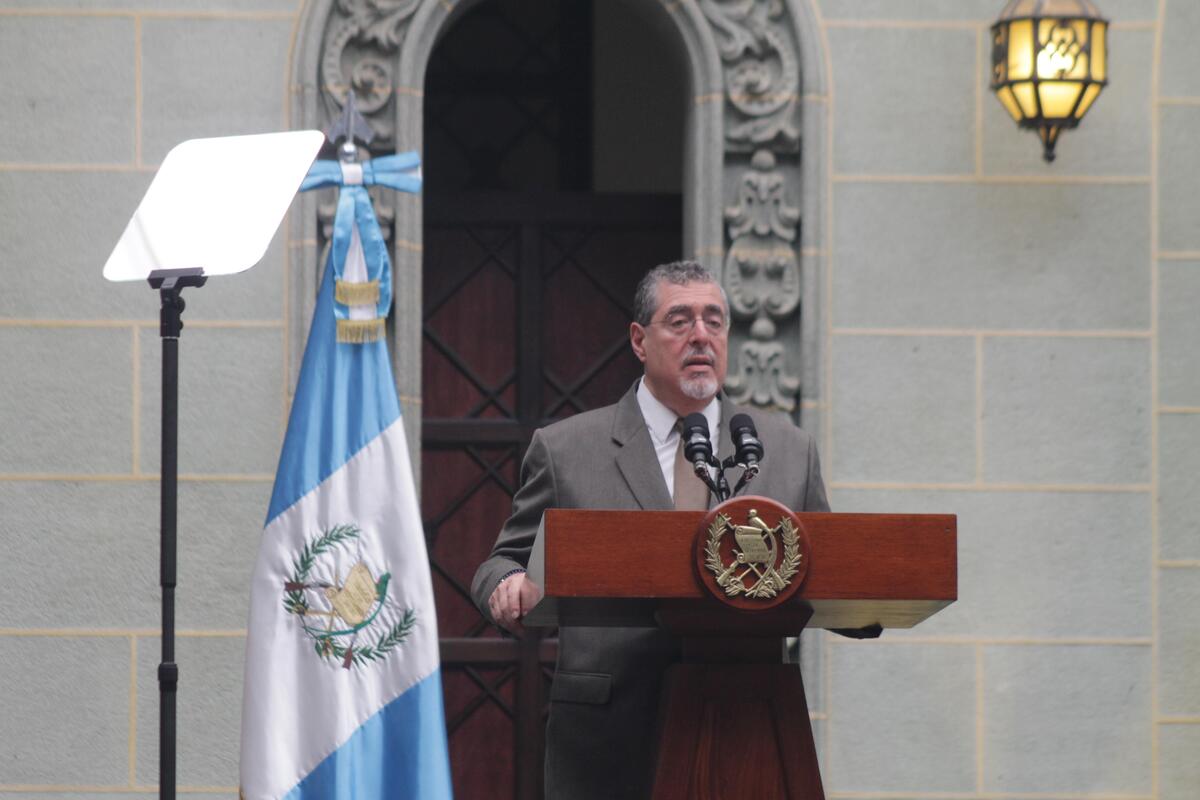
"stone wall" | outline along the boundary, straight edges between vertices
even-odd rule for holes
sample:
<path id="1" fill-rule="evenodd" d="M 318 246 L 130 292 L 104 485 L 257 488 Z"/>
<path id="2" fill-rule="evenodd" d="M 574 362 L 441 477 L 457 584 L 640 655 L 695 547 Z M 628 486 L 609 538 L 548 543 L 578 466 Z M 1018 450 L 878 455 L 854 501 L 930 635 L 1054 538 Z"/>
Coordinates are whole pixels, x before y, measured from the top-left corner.
<path id="1" fill-rule="evenodd" d="M 1017 129 L 987 90 L 988 26 L 1001 0 L 796 0 L 820 28 L 830 90 L 804 104 L 827 109 L 831 155 L 822 185 L 789 188 L 824 205 L 824 228 L 804 235 L 822 269 L 820 396 L 805 401 L 804 423 L 820 432 L 827 480 L 837 510 L 959 513 L 960 602 L 918 628 L 866 643 L 807 633 L 805 668 L 829 794 L 857 798 L 1192 798 L 1200 781 L 1200 636 L 1192 619 L 1200 600 L 1197 455 L 1200 444 L 1200 322 L 1200 209 L 1193 191 L 1200 173 L 1200 57 L 1190 42 L 1200 31 L 1200 7 L 1186 0 L 1110 0 L 1112 82 L 1078 131 L 1064 133 L 1055 165 L 1045 166 L 1035 136 Z M 287 89 L 301 0 L 0 0 L 0 376 L 0 604 L 0 797 L 144 797 L 156 783 L 158 623 L 158 298 L 145 287 L 102 282 L 102 262 L 169 147 L 182 138 L 284 129 L 292 117 Z M 181 665 L 179 782 L 191 797 L 235 797 L 246 590 L 285 420 L 295 335 L 286 229 L 256 269 L 189 292 L 181 354 L 179 661 Z"/>
<path id="2" fill-rule="evenodd" d="M 285 129 L 289 51 L 299 5 L 295 0 L 229 0 L 225 2 L 5 2 L 0 5 L 0 253 L 4 281 L 0 302 L 0 601 L 8 610 L 0 632 L 0 797 L 141 796 L 157 782 L 159 624 L 158 501 L 160 354 L 157 295 L 143 284 L 109 284 L 99 275 L 104 261 L 168 149 L 183 138 Z M 181 665 L 179 783 L 221 797 L 236 796 L 242 665 L 248 585 L 285 422 L 288 274 L 282 234 L 255 270 L 188 291 L 180 363 L 180 563 L 178 660 Z"/>
<path id="3" fill-rule="evenodd" d="M 828 786 L 854 796 L 1024 796 L 1195 797 L 1200 780 L 1194 764 L 1200 749 L 1200 638 L 1186 622 L 1200 597 L 1200 546 L 1194 500 L 1200 383 L 1194 348 L 1200 233 L 1193 194 L 1200 160 L 1191 155 L 1200 126 L 1200 62 L 1188 42 L 1200 28 L 1200 6 L 1178 0 L 1100 3 L 1114 22 L 1110 37 L 1112 82 L 1079 130 L 1063 134 L 1056 163 L 1044 165 L 1035 135 L 1019 131 L 987 89 L 988 23 L 1003 4 L 986 0 L 902 3 L 824 0 L 820 4 L 831 64 L 833 121 L 825 464 L 839 511 L 953 512 L 959 515 L 960 601 L 912 632 L 893 632 L 871 645 L 829 637 L 819 669 L 826 705 L 820 710 Z"/>

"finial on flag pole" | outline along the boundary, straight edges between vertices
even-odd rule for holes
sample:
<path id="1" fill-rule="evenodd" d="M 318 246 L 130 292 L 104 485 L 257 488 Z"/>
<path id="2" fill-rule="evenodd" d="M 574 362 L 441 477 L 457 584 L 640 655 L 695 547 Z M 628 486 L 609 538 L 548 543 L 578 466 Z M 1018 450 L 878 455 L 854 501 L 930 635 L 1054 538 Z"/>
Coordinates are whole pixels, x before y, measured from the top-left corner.
<path id="1" fill-rule="evenodd" d="M 357 109 L 355 92 L 351 89 L 347 93 L 341 116 L 329 126 L 325 133 L 328 140 L 334 145 L 338 145 L 339 139 L 344 140 L 341 150 L 342 160 L 346 160 L 346 155 L 353 157 L 356 139 L 365 146 L 369 145 L 376 135 L 370 125 Z"/>

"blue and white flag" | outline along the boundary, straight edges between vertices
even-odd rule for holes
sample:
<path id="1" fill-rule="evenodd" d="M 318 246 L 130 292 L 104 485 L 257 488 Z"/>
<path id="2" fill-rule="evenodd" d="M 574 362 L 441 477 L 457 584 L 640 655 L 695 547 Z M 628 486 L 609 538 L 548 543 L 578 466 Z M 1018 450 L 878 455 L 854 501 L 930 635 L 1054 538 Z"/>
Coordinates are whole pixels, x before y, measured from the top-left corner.
<path id="1" fill-rule="evenodd" d="M 320 289 L 252 583 L 242 723 L 241 789 L 247 800 L 327 798 L 450 798 L 451 790 L 431 578 L 402 419 L 384 338 L 349 343 L 338 340 L 334 269 L 332 252 Z M 352 225 L 353 245 L 341 253 L 352 261 L 363 258 L 358 225 Z M 362 281 L 364 264 L 348 264 L 344 272 Z M 390 284 L 387 275 L 369 276 Z"/>

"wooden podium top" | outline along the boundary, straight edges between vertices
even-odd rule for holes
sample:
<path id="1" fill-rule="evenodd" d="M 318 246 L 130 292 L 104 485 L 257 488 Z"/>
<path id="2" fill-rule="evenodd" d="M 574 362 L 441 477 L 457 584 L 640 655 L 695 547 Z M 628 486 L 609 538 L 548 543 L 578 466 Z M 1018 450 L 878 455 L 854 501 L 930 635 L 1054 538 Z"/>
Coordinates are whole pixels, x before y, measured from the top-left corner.
<path id="1" fill-rule="evenodd" d="M 530 577 L 545 590 L 545 598 L 524 618 L 527 625 L 607 625 L 652 626 L 660 623 L 662 609 L 702 609 L 750 620 L 783 619 L 813 610 L 808 627 L 853 628 L 875 624 L 895 628 L 911 627 L 957 600 L 956 516 L 928 515 L 797 513 L 812 548 L 804 583 L 794 597 L 771 611 L 745 612 L 726 609 L 705 593 L 697 578 L 692 554 L 696 530 L 705 516 L 704 512 L 664 511 L 594 511 L 555 509 L 546 511 L 530 565 Z"/>

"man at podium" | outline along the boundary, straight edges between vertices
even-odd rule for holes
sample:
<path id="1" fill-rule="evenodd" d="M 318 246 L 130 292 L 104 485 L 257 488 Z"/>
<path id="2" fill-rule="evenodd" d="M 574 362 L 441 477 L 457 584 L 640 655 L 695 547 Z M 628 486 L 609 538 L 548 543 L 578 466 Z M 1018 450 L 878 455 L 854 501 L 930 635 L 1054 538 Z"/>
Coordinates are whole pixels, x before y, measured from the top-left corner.
<path id="1" fill-rule="evenodd" d="M 718 458 L 733 453 L 729 422 L 736 413 L 749 414 L 767 448 L 753 490 L 798 511 L 829 511 L 814 439 L 783 415 L 736 406 L 721 395 L 727 364 L 729 309 L 723 290 L 708 271 L 696 262 L 682 261 L 657 266 L 638 283 L 630 332 L 631 347 L 644 366 L 644 376 L 614 405 L 581 414 L 535 431 L 522 466 L 520 487 L 490 557 L 478 568 L 471 590 L 476 603 L 488 618 L 516 635 L 522 633 L 521 618 L 538 601 L 541 592 L 524 573 L 544 510 L 554 508 L 651 510 L 706 509 L 712 504 L 708 490 L 684 457 L 679 422 L 690 413 L 704 414 Z M 656 628 L 563 627 L 559 631 L 559 656 L 551 692 L 545 768 L 546 797 L 574 800 L 648 797 L 652 787 L 660 687 L 665 669 L 680 660 L 679 638 Z M 632 553 L 630 569 L 639 568 Z"/>

